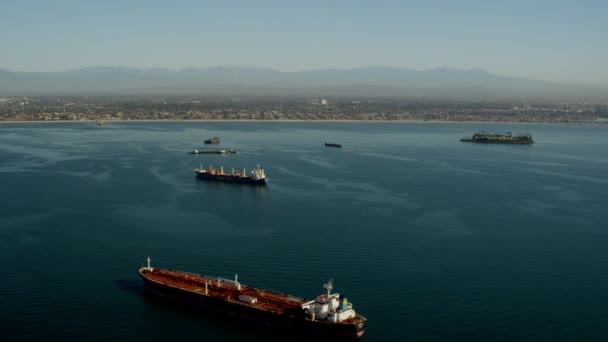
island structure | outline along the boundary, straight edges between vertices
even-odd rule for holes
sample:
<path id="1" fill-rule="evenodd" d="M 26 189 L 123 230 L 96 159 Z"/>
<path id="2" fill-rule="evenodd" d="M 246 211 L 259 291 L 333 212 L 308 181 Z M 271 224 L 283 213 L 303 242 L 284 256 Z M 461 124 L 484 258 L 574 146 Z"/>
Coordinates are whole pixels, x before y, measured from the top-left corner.
<path id="1" fill-rule="evenodd" d="M 475 133 L 469 137 L 464 137 L 460 140 L 463 142 L 488 143 L 509 144 L 533 144 L 534 142 L 530 133 L 513 135 L 510 131 L 505 133 L 489 133 L 484 131 L 480 131 Z"/>

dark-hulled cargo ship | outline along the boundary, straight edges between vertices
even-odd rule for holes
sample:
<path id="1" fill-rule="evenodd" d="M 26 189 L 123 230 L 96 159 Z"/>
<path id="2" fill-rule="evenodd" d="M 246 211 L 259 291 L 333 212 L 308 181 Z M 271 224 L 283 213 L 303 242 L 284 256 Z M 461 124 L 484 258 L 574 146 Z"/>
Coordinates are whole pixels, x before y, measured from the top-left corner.
<path id="1" fill-rule="evenodd" d="M 474 133 L 471 137 L 465 137 L 460 140 L 463 142 L 490 143 L 511 144 L 534 144 L 531 134 L 518 134 L 514 135 L 510 132 L 502 133 L 490 133 L 482 131 Z"/>
<path id="2" fill-rule="evenodd" d="M 260 185 L 265 185 L 267 178 L 263 169 L 258 165 L 248 175 L 244 168 L 241 173 L 232 169 L 230 173 L 225 172 L 223 166 L 218 169 L 211 166 L 207 169 L 203 169 L 202 166 L 194 170 L 197 178 L 200 179 L 210 181 L 219 181 Z"/>
<path id="3" fill-rule="evenodd" d="M 327 147 L 334 147 L 341 148 L 342 146 L 343 145 L 336 143 L 326 142 L 323 144 Z"/>
<path id="4" fill-rule="evenodd" d="M 214 137 L 204 140 L 204 143 L 207 144 L 219 144 L 220 142 L 220 138 L 218 137 Z"/>
<path id="5" fill-rule="evenodd" d="M 187 154 L 237 154 L 236 150 L 232 149 L 211 149 L 201 150 L 195 149 Z"/>
<path id="6" fill-rule="evenodd" d="M 237 276 L 233 279 L 216 278 L 180 271 L 150 267 L 150 257 L 147 258 L 147 267 L 140 268 L 139 273 L 143 281 L 146 292 L 167 299 L 188 305 L 207 312 L 235 318 L 253 323 L 257 326 L 278 330 L 296 335 L 303 334 L 321 337 L 339 337 L 358 338 L 364 334 L 367 319 L 355 312 L 352 305 L 345 296 L 338 293 L 331 293 L 333 286 L 331 281 L 324 285 L 328 293 L 317 296 L 314 300 L 308 300 L 274 291 L 261 289 L 241 284 Z"/>

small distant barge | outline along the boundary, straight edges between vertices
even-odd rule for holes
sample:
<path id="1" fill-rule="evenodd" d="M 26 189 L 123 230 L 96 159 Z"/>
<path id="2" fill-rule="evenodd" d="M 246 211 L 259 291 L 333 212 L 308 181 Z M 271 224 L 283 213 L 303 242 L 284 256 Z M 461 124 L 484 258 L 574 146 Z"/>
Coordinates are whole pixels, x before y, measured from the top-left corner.
<path id="1" fill-rule="evenodd" d="M 465 137 L 459 140 L 463 142 L 488 143 L 509 144 L 532 144 L 535 143 L 530 134 L 520 134 L 514 135 L 510 132 L 502 133 L 489 133 L 482 131 L 474 133 L 471 137 Z"/>
<path id="2" fill-rule="evenodd" d="M 352 305 L 343 294 L 331 293 L 333 286 L 331 279 L 324 287 L 328 291 L 312 300 L 297 297 L 271 290 L 260 289 L 242 284 L 238 281 L 238 275 L 233 279 L 216 278 L 187 272 L 151 267 L 149 257 L 146 266 L 139 269 L 139 274 L 143 281 L 145 292 L 168 300 L 190 306 L 202 311 L 216 314 L 250 323 L 261 327 L 296 335 L 307 335 L 313 338 L 332 338 L 343 337 L 356 339 L 364 334 L 367 320 L 364 316 L 356 313 Z"/>
<path id="3" fill-rule="evenodd" d="M 323 144 L 327 147 L 332 147 L 341 148 L 342 146 L 341 144 L 326 142 Z"/>
<path id="4" fill-rule="evenodd" d="M 237 153 L 236 150 L 232 149 L 212 150 L 201 150 L 196 149 L 187 153 L 189 154 L 233 154 Z"/>
<path id="5" fill-rule="evenodd" d="M 223 166 L 218 169 L 211 166 L 207 169 L 203 169 L 201 164 L 201 167 L 194 170 L 195 174 L 198 179 L 210 181 L 218 181 L 240 183 L 259 185 L 265 185 L 267 180 L 264 170 L 258 165 L 248 175 L 244 168 L 241 173 L 232 168 L 230 173 L 225 172 Z"/>
<path id="6" fill-rule="evenodd" d="M 219 144 L 220 142 L 220 138 L 218 137 L 214 137 L 204 140 L 204 143 L 207 144 Z"/>

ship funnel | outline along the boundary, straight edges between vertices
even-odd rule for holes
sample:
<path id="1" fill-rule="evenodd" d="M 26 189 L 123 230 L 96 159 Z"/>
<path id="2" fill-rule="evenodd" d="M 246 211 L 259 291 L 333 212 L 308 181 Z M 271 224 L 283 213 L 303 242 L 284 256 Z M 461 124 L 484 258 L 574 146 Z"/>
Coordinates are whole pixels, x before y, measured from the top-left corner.
<path id="1" fill-rule="evenodd" d="M 348 308 L 348 301 L 344 294 L 343 296 L 342 293 L 339 298 L 339 310 L 347 310 Z"/>

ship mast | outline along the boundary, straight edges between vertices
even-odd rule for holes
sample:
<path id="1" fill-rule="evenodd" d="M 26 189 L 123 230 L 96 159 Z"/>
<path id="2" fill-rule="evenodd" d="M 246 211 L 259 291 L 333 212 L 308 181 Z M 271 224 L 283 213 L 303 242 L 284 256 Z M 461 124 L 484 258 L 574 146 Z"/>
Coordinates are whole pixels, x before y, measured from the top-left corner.
<path id="1" fill-rule="evenodd" d="M 327 297 L 329 298 L 331 294 L 331 290 L 333 289 L 333 281 L 331 278 L 328 283 L 324 284 L 323 287 L 327 289 Z"/>

